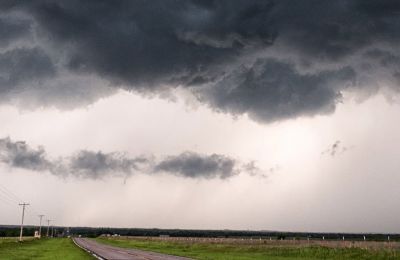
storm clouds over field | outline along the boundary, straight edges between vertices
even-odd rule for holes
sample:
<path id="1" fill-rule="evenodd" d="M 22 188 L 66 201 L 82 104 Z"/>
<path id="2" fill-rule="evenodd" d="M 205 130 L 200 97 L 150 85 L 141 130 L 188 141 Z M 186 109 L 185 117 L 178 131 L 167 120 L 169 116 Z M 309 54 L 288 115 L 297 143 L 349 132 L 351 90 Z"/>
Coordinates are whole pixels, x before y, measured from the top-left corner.
<path id="1" fill-rule="evenodd" d="M 396 187 L 397 151 L 400 78 L 400 4 L 397 0 L 211 1 L 185 0 L 135 1 L 2 1 L 0 5 L 0 158 L 2 170 L 1 181 L 12 187 L 28 177 L 63 190 L 58 196 L 67 196 L 73 187 L 81 187 L 83 197 L 100 198 L 93 191 L 97 191 L 104 181 L 109 181 L 110 193 L 108 199 L 118 213 L 124 201 L 150 190 L 160 194 L 171 189 L 176 193 L 169 198 L 153 195 L 164 201 L 158 203 L 179 212 L 191 209 L 186 217 L 171 223 L 167 215 L 163 220 L 145 217 L 166 209 L 146 207 L 154 198 L 144 198 L 138 205 L 137 221 L 144 226 L 178 225 L 184 227 L 221 227 L 219 223 L 225 223 L 230 228 L 247 228 L 247 223 L 254 222 L 253 228 L 268 229 L 324 230 L 373 231 L 393 230 L 394 225 L 391 216 L 400 210 L 391 199 L 386 200 L 382 193 L 388 191 L 390 199 L 398 195 Z M 311 217 L 312 212 L 298 205 L 312 205 L 317 212 L 335 212 L 331 222 L 317 221 Z M 87 224 L 100 209 L 88 209 L 84 219 L 78 220 L 68 216 L 62 221 Z M 252 214 L 231 219 L 227 218 L 242 198 L 241 206 Z M 210 221 L 199 222 L 196 213 L 201 207 Z M 269 205 L 274 213 L 264 222 L 264 205 Z M 383 215 L 357 220 L 369 212 L 382 212 Z M 108 225 L 109 217 L 105 214 L 98 225 Z M 26 197 L 35 190 L 26 182 Z M 292 222 L 289 215 L 301 215 L 299 222 Z M 122 225 L 130 225 L 129 220 L 120 218 Z M 41 191 L 37 198 L 38 203 L 46 193 Z M 348 212 L 357 204 L 358 213 Z M 294 198 L 288 190 L 301 194 Z M 300 224 L 305 219 L 309 220 L 305 227 Z M 387 223 L 382 230 L 378 223 Z"/>
<path id="2" fill-rule="evenodd" d="M 385 86 L 397 90 L 399 81 L 399 4 L 395 1 L 304 1 L 297 3 L 290 1 L 264 1 L 66 1 L 62 2 L 46 1 L 23 2 L 17 1 L 2 1 L 0 27 L 2 33 L 1 46 L 4 50 L 0 55 L 1 93 L 9 99 L 32 98 L 40 105 L 42 100 L 49 105 L 60 106 L 60 100 L 76 105 L 94 102 L 98 98 L 113 93 L 112 89 L 122 88 L 144 94 L 157 94 L 180 87 L 187 89 L 202 103 L 209 106 L 214 110 L 235 115 L 248 114 L 252 119 L 267 122 L 307 115 L 331 113 L 342 99 L 342 91 L 351 90 L 369 92 Z M 100 78 L 105 86 L 97 87 L 97 81 L 93 82 L 89 78 Z M 31 92 L 20 97 L 21 92 Z"/>

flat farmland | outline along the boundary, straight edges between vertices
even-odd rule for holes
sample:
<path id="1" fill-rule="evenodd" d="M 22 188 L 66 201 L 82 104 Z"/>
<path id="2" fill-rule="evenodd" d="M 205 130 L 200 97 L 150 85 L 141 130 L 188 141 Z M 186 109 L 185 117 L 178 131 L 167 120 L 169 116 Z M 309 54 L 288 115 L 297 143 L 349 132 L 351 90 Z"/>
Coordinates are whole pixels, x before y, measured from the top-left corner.
<path id="1" fill-rule="evenodd" d="M 352 241 L 324 240 L 283 240 L 255 239 L 211 238 L 186 238 L 164 237 L 100 237 L 95 239 L 99 242 L 115 246 L 127 248 L 132 248 L 182 256 L 189 257 L 196 259 L 231 259 L 235 260 L 260 259 L 400 259 L 400 242 Z"/>

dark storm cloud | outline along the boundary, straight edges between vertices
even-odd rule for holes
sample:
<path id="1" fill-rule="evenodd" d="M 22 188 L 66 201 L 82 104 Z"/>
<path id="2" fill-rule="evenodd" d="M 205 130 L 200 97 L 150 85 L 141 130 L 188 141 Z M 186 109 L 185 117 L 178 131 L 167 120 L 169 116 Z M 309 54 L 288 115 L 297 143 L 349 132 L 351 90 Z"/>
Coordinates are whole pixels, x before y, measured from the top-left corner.
<path id="1" fill-rule="evenodd" d="M 340 84 L 343 89 L 354 79 L 355 73 L 349 66 L 338 70 L 328 71 L 322 71 L 317 74 L 301 74 L 297 72 L 293 65 L 276 61 L 272 59 L 259 59 L 251 67 L 242 67 L 223 79 L 216 85 L 200 92 L 201 97 L 208 101 L 214 109 L 235 114 L 241 114 L 246 113 L 252 118 L 261 121 L 271 121 L 283 118 L 297 117 L 303 115 L 312 115 L 317 111 L 326 112 L 330 112 L 334 110 L 336 102 L 341 98 L 340 92 L 335 87 Z"/>
<path id="2" fill-rule="evenodd" d="M 186 152 L 176 156 L 171 156 L 165 159 L 155 166 L 155 171 L 161 171 L 170 173 L 181 176 L 192 178 L 196 178 L 200 177 L 205 178 L 213 178 L 218 177 L 222 179 L 228 178 L 233 176 L 238 173 L 235 168 L 236 161 L 228 157 L 221 155 L 213 154 L 209 156 L 207 155 L 201 155 L 196 153 L 190 152 Z"/>
<path id="3" fill-rule="evenodd" d="M 106 153 L 99 151 L 95 152 L 86 150 L 79 151 L 71 156 L 54 159 L 49 159 L 45 152 L 44 148 L 40 147 L 35 149 L 28 146 L 25 142 L 19 141 L 15 142 L 8 138 L 0 139 L 0 162 L 12 167 L 43 172 L 49 172 L 55 175 L 66 177 L 70 175 L 83 178 L 96 179 L 100 179 L 107 176 L 122 177 L 130 176 L 135 173 L 156 174 L 162 173 L 173 174 L 180 177 L 209 179 L 216 178 L 224 179 L 232 177 L 242 172 L 248 173 L 253 176 L 262 174 L 261 170 L 253 163 L 250 170 L 248 164 L 242 164 L 238 161 L 227 156 L 216 154 L 209 155 L 199 154 L 192 152 L 185 152 L 179 155 L 169 156 L 158 160 L 151 156 L 147 156 L 130 157 L 123 153 Z"/>
<path id="4" fill-rule="evenodd" d="M 362 90 L 372 85 L 380 87 L 382 82 L 398 89 L 400 42 L 400 2 L 396 0 L 319 0 L 293 1 L 287 0 L 233 1 L 160 0 L 156 1 L 55 1 L 43 0 L 39 1 L 1 1 L 0 8 L 16 21 L 22 15 L 34 25 L 28 30 L 27 25 L 17 25 L 6 19 L 0 20 L 0 31 L 13 32 L 4 39 L 11 48 L 15 45 L 12 41 L 20 37 L 25 32 L 34 34 L 36 50 L 43 50 L 41 58 L 27 66 L 22 63 L 17 64 L 23 79 L 47 79 L 54 74 L 54 67 L 43 63 L 45 55 L 49 55 L 57 68 L 79 76 L 92 75 L 107 81 L 117 88 L 122 88 L 142 93 L 156 93 L 180 86 L 196 94 L 200 101 L 210 106 L 215 110 L 237 115 L 248 114 L 254 119 L 263 122 L 333 112 L 344 90 Z M 11 88 L 20 83 L 16 80 L 2 79 L 0 88 Z M 7 67 L 0 67 L 0 75 L 12 74 Z M 374 49 L 386 53 L 386 57 L 377 57 Z M 33 64 L 38 64 L 39 73 L 32 73 Z M 70 92 L 60 92 L 60 96 L 75 95 Z M 18 57 L 18 51 L 9 54 Z M 59 82 L 57 77 L 48 81 Z M 63 98 L 53 98 L 56 103 Z"/>
<path id="5" fill-rule="evenodd" d="M 0 139 L 0 162 L 4 163 L 12 167 L 21 168 L 40 171 L 46 170 L 51 166 L 51 162 L 46 159 L 46 154 L 43 148 L 39 147 L 40 148 L 34 149 L 30 148 L 26 143 L 22 141 L 14 142 L 9 138 Z"/>
<path id="6" fill-rule="evenodd" d="M 28 82 L 33 85 L 46 78 L 52 77 L 55 73 L 55 69 L 49 57 L 39 48 L 18 48 L 1 53 L 0 54 L 0 92 L 14 91 L 19 84 Z"/>
<path id="7" fill-rule="evenodd" d="M 29 5 L 21 8 L 32 14 L 39 27 L 40 33 L 59 48 L 66 48 L 66 67 L 77 72 L 93 72 L 109 79 L 115 83 L 127 84 L 134 88 L 156 88 L 161 84 L 189 84 L 199 77 L 206 81 L 212 79 L 214 66 L 228 62 L 238 55 L 246 45 L 257 44 L 268 45 L 274 39 L 268 24 L 260 21 L 270 9 L 269 2 L 259 3 L 250 10 L 246 4 L 231 4 L 227 3 L 214 4 L 211 8 L 188 1 L 112 1 L 76 1 L 54 2 L 45 1 Z"/>
<path id="8" fill-rule="evenodd" d="M 0 47 L 7 47 L 10 43 L 14 42 L 19 39 L 24 38 L 26 38 L 30 33 L 30 26 L 28 21 L 26 20 L 17 20 L 9 19 L 2 17 L 0 17 Z"/>
<path id="9" fill-rule="evenodd" d="M 395 67 L 400 68 L 400 56 L 395 54 L 390 51 L 378 49 L 371 49 L 373 50 L 369 50 L 365 53 L 365 57 L 373 59 L 379 62 L 379 64 L 383 67 Z"/>

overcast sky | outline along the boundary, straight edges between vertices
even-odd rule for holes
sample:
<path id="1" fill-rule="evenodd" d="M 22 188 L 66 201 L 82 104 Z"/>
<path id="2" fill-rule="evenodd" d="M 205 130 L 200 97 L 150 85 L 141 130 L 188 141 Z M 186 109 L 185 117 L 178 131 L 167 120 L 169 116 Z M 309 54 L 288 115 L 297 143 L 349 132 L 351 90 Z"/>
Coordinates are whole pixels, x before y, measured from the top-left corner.
<path id="1" fill-rule="evenodd" d="M 37 224 L 39 212 L 59 225 L 215 229 L 235 229 L 348 232 L 400 232 L 398 217 L 400 213 L 399 137 L 400 32 L 400 4 L 397 0 L 279 1 L 44 1 L 0 1 L 0 224 L 19 224 L 21 210 L 17 202 L 29 202 L 27 224 Z"/>

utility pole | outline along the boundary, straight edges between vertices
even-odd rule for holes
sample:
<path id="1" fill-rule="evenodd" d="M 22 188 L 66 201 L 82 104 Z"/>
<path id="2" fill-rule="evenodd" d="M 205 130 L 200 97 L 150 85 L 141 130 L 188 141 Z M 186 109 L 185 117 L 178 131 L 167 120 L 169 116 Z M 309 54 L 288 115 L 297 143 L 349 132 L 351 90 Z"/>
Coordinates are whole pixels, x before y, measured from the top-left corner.
<path id="1" fill-rule="evenodd" d="M 51 233 L 51 237 L 54 237 L 54 225 L 52 225 Z"/>
<path id="2" fill-rule="evenodd" d="M 39 219 L 40 218 L 39 233 L 39 238 L 41 238 L 41 234 L 42 224 L 42 219 L 44 215 L 38 215 Z"/>
<path id="3" fill-rule="evenodd" d="M 46 236 L 49 237 L 49 229 L 50 221 L 53 221 L 48 219 L 47 220 L 47 229 Z"/>
<path id="4" fill-rule="evenodd" d="M 19 241 L 22 241 L 23 232 L 24 218 L 25 207 L 29 205 L 28 203 L 21 203 L 18 205 L 22 206 L 22 218 L 21 223 L 20 236 Z"/>

